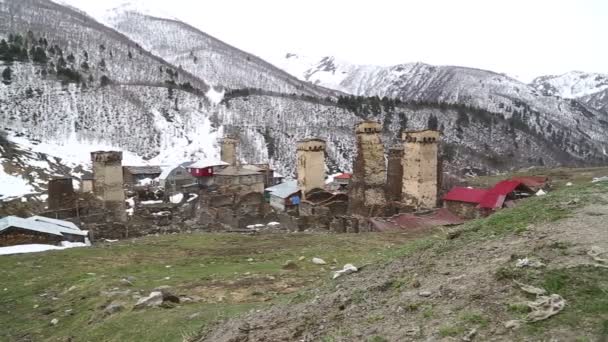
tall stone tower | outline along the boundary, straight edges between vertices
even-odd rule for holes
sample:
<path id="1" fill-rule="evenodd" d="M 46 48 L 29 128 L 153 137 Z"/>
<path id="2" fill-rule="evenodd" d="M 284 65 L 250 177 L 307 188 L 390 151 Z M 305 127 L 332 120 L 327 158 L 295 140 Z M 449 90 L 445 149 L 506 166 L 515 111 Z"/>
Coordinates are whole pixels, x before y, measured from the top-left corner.
<path id="1" fill-rule="evenodd" d="M 405 205 L 412 206 L 416 208 L 433 208 L 437 206 L 438 188 L 438 145 L 440 137 L 440 132 L 433 130 L 404 132 L 402 137 L 404 145 L 403 168 L 403 180 L 402 201 Z"/>
<path id="2" fill-rule="evenodd" d="M 387 168 L 387 178 L 386 187 L 387 199 L 388 201 L 399 202 L 402 200 L 403 181 L 403 166 L 402 161 L 404 153 L 404 150 L 402 146 L 394 146 L 389 149 Z"/>
<path id="3" fill-rule="evenodd" d="M 237 151 L 239 140 L 232 136 L 226 136 L 220 140 L 221 148 L 221 160 L 233 166 L 237 164 Z"/>
<path id="4" fill-rule="evenodd" d="M 297 176 L 298 186 L 302 192 L 303 197 L 305 197 L 306 193 L 315 188 L 323 188 L 325 184 L 325 154 L 326 144 L 324 140 L 315 138 L 300 140 L 297 144 Z"/>
<path id="5" fill-rule="evenodd" d="M 386 208 L 386 195 L 385 191 L 386 173 L 386 166 L 384 148 L 380 134 L 382 130 L 382 126 L 378 123 L 373 121 L 365 121 L 355 125 L 357 154 L 354 161 L 353 174 L 349 188 L 349 213 L 352 215 L 358 215 L 367 217 L 374 216 L 383 215 Z"/>
<path id="6" fill-rule="evenodd" d="M 103 201 L 105 209 L 109 211 L 115 220 L 126 222 L 125 202 L 125 198 L 123 186 L 122 152 L 112 151 L 99 151 L 91 153 L 94 177 L 93 190 L 95 195 Z"/>

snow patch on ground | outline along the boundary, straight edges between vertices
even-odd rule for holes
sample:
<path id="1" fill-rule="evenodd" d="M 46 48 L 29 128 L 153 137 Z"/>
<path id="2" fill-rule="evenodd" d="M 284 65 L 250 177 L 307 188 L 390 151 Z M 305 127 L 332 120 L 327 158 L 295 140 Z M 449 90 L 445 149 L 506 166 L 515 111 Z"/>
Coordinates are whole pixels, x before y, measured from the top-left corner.
<path id="1" fill-rule="evenodd" d="M 0 163 L 0 199 L 8 197 L 16 197 L 20 196 L 34 192 L 34 189 L 26 180 L 19 176 L 10 175 L 5 172 L 3 167 Z"/>
<path id="2" fill-rule="evenodd" d="M 23 254 L 30 253 L 34 253 L 47 251 L 54 250 L 62 250 L 70 248 L 83 247 L 89 246 L 85 243 L 73 243 L 64 241 L 61 246 L 50 245 L 40 244 L 30 244 L 13 246 L 5 247 L 0 247 L 0 255 Z"/>
<path id="3" fill-rule="evenodd" d="M 210 87 L 209 91 L 205 94 L 208 99 L 214 104 L 217 105 L 222 101 L 224 97 L 225 91 L 223 90 L 220 92 L 216 91 L 213 87 Z"/>
<path id="4" fill-rule="evenodd" d="M 170 202 L 176 204 L 178 204 L 182 202 L 184 198 L 184 195 L 181 193 L 177 194 L 176 194 L 170 197 Z"/>

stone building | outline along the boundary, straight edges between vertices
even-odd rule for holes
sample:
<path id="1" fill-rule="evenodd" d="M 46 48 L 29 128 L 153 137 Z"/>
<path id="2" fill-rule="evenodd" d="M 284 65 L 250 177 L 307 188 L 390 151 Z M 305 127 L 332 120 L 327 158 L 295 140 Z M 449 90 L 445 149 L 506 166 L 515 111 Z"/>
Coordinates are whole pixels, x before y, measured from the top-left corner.
<path id="1" fill-rule="evenodd" d="M 93 167 L 94 183 L 93 190 L 95 195 L 103 201 L 104 208 L 110 212 L 115 220 L 120 221 L 126 221 L 125 202 L 125 196 L 123 186 L 122 152 L 112 151 L 99 151 L 91 153 Z"/>
<path id="2" fill-rule="evenodd" d="M 261 173 L 239 167 L 229 166 L 214 174 L 214 183 L 222 193 L 229 193 L 246 194 L 254 192 L 262 194 L 264 191 L 264 183 L 265 175 Z"/>
<path id="3" fill-rule="evenodd" d="M 161 175 L 162 171 L 160 166 L 123 166 L 123 178 L 126 185 L 133 186 L 141 185 L 143 183 L 148 183 L 152 180 L 156 179 Z"/>
<path id="4" fill-rule="evenodd" d="M 169 195 L 181 192 L 183 191 L 183 187 L 196 183 L 196 178 L 188 170 L 186 165 L 189 165 L 193 163 L 182 163 L 184 164 L 169 167 L 165 168 L 159 177 L 159 185 L 164 188 L 166 195 Z"/>
<path id="5" fill-rule="evenodd" d="M 235 166 L 237 163 L 237 153 L 239 141 L 238 139 L 232 136 L 227 136 L 221 139 L 220 138 L 221 153 L 221 161 L 228 163 L 230 165 Z"/>
<path id="6" fill-rule="evenodd" d="M 417 208 L 433 208 L 437 206 L 438 188 L 438 145 L 440 137 L 440 132 L 433 130 L 404 132 L 402 137 L 404 145 L 403 166 L 403 176 L 402 201 L 405 205 Z"/>
<path id="7" fill-rule="evenodd" d="M 386 208 L 386 195 L 385 191 L 386 171 L 386 166 L 384 152 L 384 146 L 381 139 L 382 125 L 373 121 L 364 121 L 355 126 L 357 153 L 354 163 L 353 172 L 349 188 L 349 214 L 367 217 L 374 216 L 383 215 Z"/>
<path id="8" fill-rule="evenodd" d="M 404 152 L 403 147 L 391 147 L 389 150 L 387 168 L 387 184 L 386 188 L 387 198 L 388 201 L 400 202 L 402 199 L 403 177 L 403 168 L 402 161 Z"/>
<path id="9" fill-rule="evenodd" d="M 93 192 L 94 178 L 92 173 L 87 172 L 82 176 L 81 181 L 80 191 L 84 193 L 91 193 Z"/>
<path id="10" fill-rule="evenodd" d="M 76 198 L 73 186 L 73 182 L 72 178 L 55 178 L 50 180 L 48 186 L 48 205 L 50 210 L 70 209 L 74 207 Z"/>
<path id="11" fill-rule="evenodd" d="M 316 138 L 312 138 L 299 141 L 297 144 L 297 175 L 298 187 L 302 192 L 303 197 L 305 198 L 307 193 L 314 189 L 320 189 L 324 188 L 325 182 L 325 154 L 326 144 L 324 140 Z"/>

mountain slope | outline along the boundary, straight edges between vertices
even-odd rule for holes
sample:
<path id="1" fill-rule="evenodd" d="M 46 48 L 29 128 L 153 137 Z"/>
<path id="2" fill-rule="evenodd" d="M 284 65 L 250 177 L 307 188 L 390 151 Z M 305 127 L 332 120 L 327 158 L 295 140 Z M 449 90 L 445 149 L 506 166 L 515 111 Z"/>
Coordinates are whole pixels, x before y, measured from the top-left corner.
<path id="1" fill-rule="evenodd" d="M 190 72 L 212 85 L 233 88 L 258 88 L 270 91 L 318 96 L 329 96 L 336 92 L 317 87 L 301 81 L 291 75 L 255 56 L 240 50 L 204 33 L 192 26 L 180 21 L 149 16 L 140 13 L 119 8 L 112 11 L 106 20 L 108 24 L 156 54 L 182 69 Z"/>
<path id="2" fill-rule="evenodd" d="M 574 71 L 557 76 L 542 76 L 534 79 L 530 85 L 545 95 L 552 96 L 557 96 L 570 99 L 584 97 L 608 89 L 608 75 L 593 73 L 587 73 L 579 71 Z"/>
<path id="3" fill-rule="evenodd" d="M 440 102 L 462 104 L 500 114 L 506 118 L 521 121 L 548 139 L 555 139 L 554 130 L 570 136 L 573 141 L 585 141 L 592 145 L 597 157 L 602 157 L 608 141 L 608 137 L 603 133 L 607 127 L 604 123 L 608 117 L 606 113 L 587 107 L 581 102 L 543 95 L 537 89 L 509 77 L 489 71 L 455 66 L 434 66 L 421 63 L 404 64 L 387 67 L 351 65 L 337 60 L 332 57 L 325 57 L 311 64 L 312 59 L 288 53 L 278 65 L 289 71 L 302 72 L 298 77 L 321 85 L 335 88 L 355 95 L 387 97 L 397 98 L 403 101 L 430 102 Z"/>

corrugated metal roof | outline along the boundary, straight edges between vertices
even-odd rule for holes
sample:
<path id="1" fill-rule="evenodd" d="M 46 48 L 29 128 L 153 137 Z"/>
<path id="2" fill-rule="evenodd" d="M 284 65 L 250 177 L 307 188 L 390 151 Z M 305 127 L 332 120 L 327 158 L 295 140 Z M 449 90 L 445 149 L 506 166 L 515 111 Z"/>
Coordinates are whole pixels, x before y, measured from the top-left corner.
<path id="1" fill-rule="evenodd" d="M 488 192 L 483 198 L 479 205 L 480 208 L 489 209 L 495 209 L 502 208 L 506 198 L 506 195 L 500 194 L 498 193 Z"/>
<path id="2" fill-rule="evenodd" d="M 503 180 L 495 185 L 491 190 L 490 188 L 490 192 L 496 194 L 506 195 L 512 192 L 523 183 L 521 181 L 513 180 Z"/>
<path id="3" fill-rule="evenodd" d="M 443 198 L 444 201 L 455 201 L 469 203 L 480 203 L 485 195 L 487 194 L 488 190 L 486 189 L 482 189 L 459 187 L 453 187 Z"/>
<path id="4" fill-rule="evenodd" d="M 350 179 L 352 178 L 352 174 L 348 173 L 343 173 L 339 175 L 334 177 L 334 179 Z"/>
<path id="5" fill-rule="evenodd" d="M 1 232 L 12 227 L 58 236 L 62 236 L 66 234 L 86 236 L 87 232 L 79 230 L 76 230 L 55 224 L 31 219 L 25 219 L 14 216 L 10 216 L 0 219 L 0 232 Z"/>
<path id="6" fill-rule="evenodd" d="M 542 188 L 546 185 L 549 180 L 548 177 L 540 176 L 524 176 L 522 177 L 516 177 L 512 178 L 512 180 L 521 182 L 523 184 L 528 187 L 532 189 L 536 189 L 537 190 Z"/>
<path id="7" fill-rule="evenodd" d="M 219 160 L 199 160 L 187 166 L 188 168 L 203 169 L 216 166 L 228 166 L 229 164 L 223 161 Z"/>
<path id="8" fill-rule="evenodd" d="M 284 199 L 300 191 L 297 184 L 297 180 L 294 180 L 286 182 L 264 189 L 272 194 L 271 195 Z"/>
<path id="9" fill-rule="evenodd" d="M 161 166 L 124 166 L 124 168 L 134 175 L 147 174 L 160 174 L 162 171 L 160 167 Z"/>
<path id="10" fill-rule="evenodd" d="M 40 216 L 33 216 L 28 218 L 27 219 L 27 220 L 31 220 L 43 222 L 53 224 L 69 229 L 73 230 L 80 231 L 80 228 L 73 223 L 69 221 L 62 220 L 56 219 Z"/>
<path id="11" fill-rule="evenodd" d="M 417 230 L 439 226 L 459 225 L 465 222 L 464 220 L 458 217 L 445 208 L 441 208 L 425 215 L 409 214 L 401 214 L 388 218 L 374 218 L 370 219 L 370 222 L 376 231 Z"/>
<path id="12" fill-rule="evenodd" d="M 29 221 L 25 219 L 13 216 L 10 216 L 0 219 L 0 232 L 8 229 L 12 227 L 17 228 L 29 230 L 52 235 L 59 236 L 63 236 L 58 230 L 56 226 L 53 226 L 45 223 L 33 221 Z"/>

